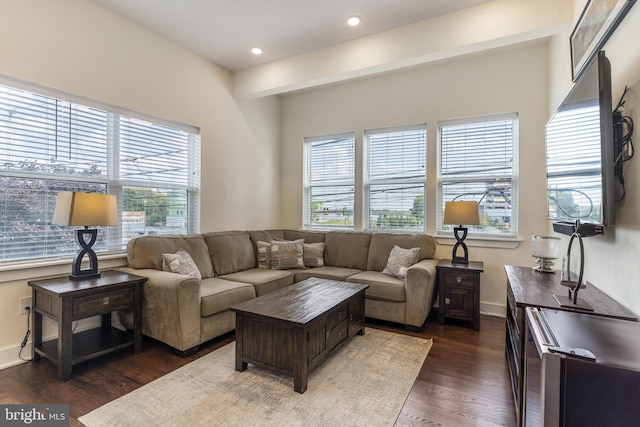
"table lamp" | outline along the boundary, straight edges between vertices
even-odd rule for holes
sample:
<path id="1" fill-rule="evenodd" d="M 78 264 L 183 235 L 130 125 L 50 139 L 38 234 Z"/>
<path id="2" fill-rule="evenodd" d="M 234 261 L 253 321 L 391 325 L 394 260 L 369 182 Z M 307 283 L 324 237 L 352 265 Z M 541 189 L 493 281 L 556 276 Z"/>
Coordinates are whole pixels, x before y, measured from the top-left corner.
<path id="1" fill-rule="evenodd" d="M 97 238 L 97 229 L 89 226 L 109 226 L 118 224 L 117 196 L 104 194 L 60 191 L 57 197 L 52 223 L 57 225 L 72 226 L 84 226 L 84 229 L 76 229 L 75 239 L 80 248 L 73 261 L 72 274 L 68 277 L 72 280 L 82 280 L 100 277 L 97 257 L 92 248 Z M 89 258 L 89 268 L 82 269 L 82 261 L 85 255 Z"/>
<path id="2" fill-rule="evenodd" d="M 456 239 L 456 243 L 453 248 L 452 257 L 452 262 L 459 264 L 468 264 L 468 249 L 464 242 L 467 235 L 468 229 L 462 225 L 479 225 L 479 219 L 478 204 L 474 201 L 453 201 L 445 203 L 445 207 L 443 224 L 454 225 L 460 225 L 454 228 L 454 235 Z M 458 256 L 457 253 L 459 247 L 463 249 L 463 256 Z"/>

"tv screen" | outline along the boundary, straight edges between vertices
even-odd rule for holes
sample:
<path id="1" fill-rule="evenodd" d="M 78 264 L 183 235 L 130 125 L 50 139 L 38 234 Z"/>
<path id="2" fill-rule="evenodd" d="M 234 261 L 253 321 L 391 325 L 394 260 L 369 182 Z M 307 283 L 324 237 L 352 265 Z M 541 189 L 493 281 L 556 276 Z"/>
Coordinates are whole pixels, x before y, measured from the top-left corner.
<path id="1" fill-rule="evenodd" d="M 607 226 L 615 225 L 615 165 L 610 64 L 603 51 L 599 51 L 561 105 L 546 125 L 546 162 L 548 213 L 549 218 L 556 221 L 574 223 L 579 219 L 581 223 L 592 223 Z"/>

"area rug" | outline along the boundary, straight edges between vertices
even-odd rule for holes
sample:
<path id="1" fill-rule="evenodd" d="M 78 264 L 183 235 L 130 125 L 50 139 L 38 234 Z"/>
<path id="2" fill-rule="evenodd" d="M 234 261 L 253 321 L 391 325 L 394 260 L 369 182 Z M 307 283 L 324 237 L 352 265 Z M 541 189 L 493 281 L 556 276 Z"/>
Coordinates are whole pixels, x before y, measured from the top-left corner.
<path id="1" fill-rule="evenodd" d="M 393 426 L 431 347 L 433 340 L 429 340 L 368 328 L 364 336 L 356 336 L 309 375 L 307 390 L 303 395 L 293 391 L 293 379 L 250 365 L 244 373 L 235 371 L 235 343 L 231 343 L 79 418 L 82 423 L 89 427 L 141 426 L 145 425 L 162 426 Z"/>

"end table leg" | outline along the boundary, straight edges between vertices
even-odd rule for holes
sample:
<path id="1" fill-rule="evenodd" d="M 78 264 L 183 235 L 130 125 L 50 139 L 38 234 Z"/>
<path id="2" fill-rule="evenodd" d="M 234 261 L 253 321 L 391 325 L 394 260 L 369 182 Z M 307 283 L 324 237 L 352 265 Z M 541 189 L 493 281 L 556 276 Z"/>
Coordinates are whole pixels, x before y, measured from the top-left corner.
<path id="1" fill-rule="evenodd" d="M 32 360 L 36 361 L 40 360 L 41 356 L 36 350 L 41 348 L 42 344 L 42 340 L 43 318 L 42 314 L 34 309 L 37 305 L 37 293 L 34 289 L 32 292 L 32 302 L 33 324 L 32 356 Z"/>
<path id="2" fill-rule="evenodd" d="M 72 366 L 72 351 L 73 347 L 72 343 L 73 337 L 71 312 L 72 314 L 71 299 L 69 298 L 62 298 L 61 303 L 60 317 L 58 323 L 58 376 L 60 381 L 66 381 L 71 378 Z"/>
<path id="3" fill-rule="evenodd" d="M 133 327 L 134 341 L 134 353 L 137 354 L 141 353 L 142 349 L 142 301 L 141 288 L 142 284 L 135 284 L 134 293 Z"/>

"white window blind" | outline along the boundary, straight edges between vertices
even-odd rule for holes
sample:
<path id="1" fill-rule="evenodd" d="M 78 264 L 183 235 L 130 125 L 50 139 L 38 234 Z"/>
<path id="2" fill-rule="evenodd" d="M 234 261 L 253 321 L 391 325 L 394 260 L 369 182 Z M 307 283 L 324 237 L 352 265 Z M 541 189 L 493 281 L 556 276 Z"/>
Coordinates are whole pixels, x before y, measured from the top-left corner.
<path id="1" fill-rule="evenodd" d="M 376 230 L 411 231 L 425 231 L 426 136 L 426 125 L 420 125 L 400 128 L 371 130 L 365 131 L 366 169 L 365 186 L 365 228 Z"/>
<path id="2" fill-rule="evenodd" d="M 0 262 L 66 255 L 77 251 L 72 227 L 63 227 L 50 224 L 58 191 L 82 191 L 114 194 L 118 196 L 121 226 L 99 228 L 99 238 L 93 249 L 99 251 L 122 249 L 129 238 L 151 232 L 191 232 L 197 230 L 197 207 L 199 186 L 199 137 L 195 128 L 191 132 L 162 123 L 156 123 L 115 113 L 108 110 L 73 102 L 0 84 Z"/>
<path id="3" fill-rule="evenodd" d="M 442 224 L 444 206 L 446 201 L 461 200 L 473 200 L 479 203 L 480 225 L 468 227 L 471 233 L 493 236 L 516 237 L 516 201 L 514 188 L 516 175 L 515 158 L 517 143 L 517 114 L 505 115 L 443 122 L 439 123 L 439 160 L 438 183 L 439 192 L 438 221 L 438 232 L 450 233 L 454 226 Z"/>
<path id="4" fill-rule="evenodd" d="M 581 105 L 575 104 L 575 108 L 559 111 L 549 123 L 546 129 L 547 187 L 549 202 L 549 218 L 567 220 L 579 219 L 601 222 L 601 151 L 599 110 L 597 105 Z M 577 145 L 581 150 L 574 150 Z"/>
<path id="5" fill-rule="evenodd" d="M 355 137 L 352 133 L 310 138 L 305 138 L 305 175 L 304 198 L 304 220 L 306 228 L 341 228 L 352 229 L 354 225 L 354 197 L 355 175 Z"/>

